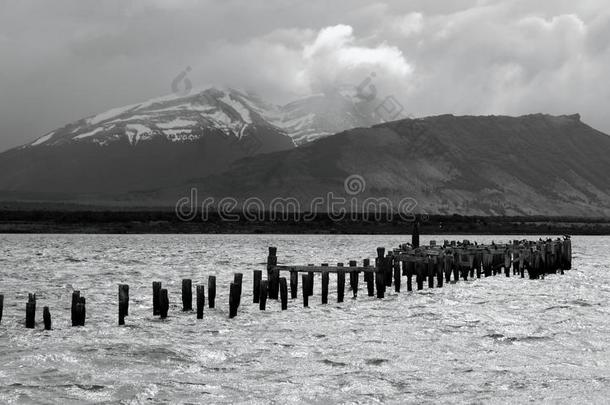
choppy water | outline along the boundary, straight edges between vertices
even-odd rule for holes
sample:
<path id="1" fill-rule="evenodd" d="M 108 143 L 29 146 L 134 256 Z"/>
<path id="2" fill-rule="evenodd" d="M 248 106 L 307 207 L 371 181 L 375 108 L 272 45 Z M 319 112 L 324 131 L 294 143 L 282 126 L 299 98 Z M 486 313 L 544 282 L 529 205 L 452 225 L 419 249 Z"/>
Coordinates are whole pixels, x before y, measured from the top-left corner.
<path id="1" fill-rule="evenodd" d="M 320 305 L 319 277 L 308 309 L 302 308 L 301 294 L 283 313 L 276 302 L 270 302 L 265 313 L 251 303 L 252 269 L 264 269 L 268 245 L 278 246 L 279 263 L 329 263 L 374 257 L 376 246 L 392 247 L 409 240 L 408 236 L 134 235 L 0 235 L 0 292 L 5 295 L 4 315 L 0 327 L 0 403 L 133 403 L 304 402 L 315 403 L 350 402 L 368 403 L 385 402 L 475 402 L 520 403 L 528 401 L 604 403 L 610 395 L 610 237 L 577 237 L 573 238 L 574 270 L 539 281 L 501 276 L 446 285 L 442 288 L 395 295 L 392 288 L 383 301 L 361 295 L 357 300 L 348 299 L 342 304 Z M 194 313 L 180 312 L 181 278 L 206 283 L 209 274 L 217 275 L 217 309 L 206 309 L 204 319 L 197 321 Z M 171 297 L 170 317 L 164 321 L 152 317 L 151 281 L 160 279 Z M 234 271 L 244 272 L 244 294 L 237 318 L 228 320 L 228 286 Z M 87 322 L 84 328 L 69 327 L 71 291 L 78 288 L 87 299 Z M 130 313 L 126 327 L 117 327 L 117 283 L 130 284 Z M 26 330 L 23 325 L 28 291 L 37 293 L 37 330 Z M 54 331 L 42 331 L 42 306 L 50 306 Z M 513 237 L 469 236 L 470 241 L 507 241 Z M 329 302 L 336 302 L 332 275 Z"/>

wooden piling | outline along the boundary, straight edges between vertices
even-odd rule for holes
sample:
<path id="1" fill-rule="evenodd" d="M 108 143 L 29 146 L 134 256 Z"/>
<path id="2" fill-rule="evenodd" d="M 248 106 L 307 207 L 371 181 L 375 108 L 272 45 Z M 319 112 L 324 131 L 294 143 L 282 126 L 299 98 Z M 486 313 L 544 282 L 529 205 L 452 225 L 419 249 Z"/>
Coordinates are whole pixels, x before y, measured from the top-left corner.
<path id="1" fill-rule="evenodd" d="M 152 283 L 153 297 L 153 315 L 160 315 L 160 291 L 162 287 L 162 283 L 157 281 L 153 281 Z"/>
<path id="2" fill-rule="evenodd" d="M 344 272 L 341 272 L 337 273 L 337 302 L 340 303 L 344 301 L 345 281 L 345 274 Z"/>
<path id="3" fill-rule="evenodd" d="M 236 284 L 237 292 L 237 307 L 239 308 L 241 302 L 242 286 L 243 277 L 243 273 L 234 273 L 234 284 Z"/>
<path id="4" fill-rule="evenodd" d="M 307 287 L 308 294 L 309 296 L 313 296 L 314 288 L 314 272 L 308 272 L 308 289 Z"/>
<path id="5" fill-rule="evenodd" d="M 71 314 L 71 322 L 72 326 L 79 326 L 79 323 L 77 309 L 76 307 L 78 303 L 80 295 L 80 291 L 76 290 L 72 293 Z"/>
<path id="6" fill-rule="evenodd" d="M 192 309 L 192 280 L 190 279 L 183 279 L 182 282 L 182 311 L 191 311 Z"/>
<path id="7" fill-rule="evenodd" d="M 216 288 L 216 276 L 212 275 L 211 274 L 208 278 L 208 304 L 209 308 L 215 308 Z"/>
<path id="8" fill-rule="evenodd" d="M 163 288 L 160 290 L 159 297 L 159 306 L 161 320 L 167 318 L 169 307 L 169 303 L 168 290 Z"/>
<path id="9" fill-rule="evenodd" d="M 2 320 L 3 311 L 4 297 L 5 296 L 0 294 L 0 324 Z"/>
<path id="10" fill-rule="evenodd" d="M 367 286 L 367 295 L 370 297 L 374 297 L 375 293 L 374 288 L 374 273 L 372 272 L 365 272 L 364 275 L 364 281 L 366 282 Z M 369 267 L 370 265 L 370 259 L 364 259 L 363 262 L 363 266 L 365 267 Z"/>
<path id="11" fill-rule="evenodd" d="M 118 325 L 124 325 L 124 319 L 128 314 L 129 290 L 129 286 L 126 284 L 119 284 L 118 289 Z"/>
<path id="12" fill-rule="evenodd" d="M 280 277 L 279 281 L 279 285 L 281 304 L 281 309 L 283 310 L 287 310 L 288 294 L 287 281 L 285 277 Z"/>
<path id="13" fill-rule="evenodd" d="M 85 297 L 81 296 L 80 296 L 76 305 L 77 321 L 77 326 L 85 326 L 86 312 L 86 301 Z"/>
<path id="14" fill-rule="evenodd" d="M 443 270 L 444 262 L 442 258 L 437 257 L 434 262 L 434 266 L 436 275 L 437 277 L 437 285 L 438 289 L 443 287 L 444 278 L 444 274 Z"/>
<path id="15" fill-rule="evenodd" d="M 253 303 L 259 303 L 260 295 L 260 285 L 262 278 L 262 271 L 260 270 L 254 270 L 253 273 Z"/>
<path id="16" fill-rule="evenodd" d="M 374 273 L 375 277 L 375 285 L 377 292 L 377 298 L 380 299 L 384 298 L 385 294 L 385 287 L 384 274 L 383 270 L 379 269 Z"/>
<path id="17" fill-rule="evenodd" d="M 51 314 L 50 313 L 48 305 L 43 308 L 43 315 L 44 329 L 47 330 L 51 330 L 52 328 Z"/>
<path id="18" fill-rule="evenodd" d="M 308 307 L 309 289 L 309 274 L 303 274 L 302 277 L 302 287 L 303 303 L 303 307 Z"/>
<path id="19" fill-rule="evenodd" d="M 359 276 L 359 272 L 357 271 L 351 271 L 350 274 L 350 287 L 352 291 L 353 297 L 354 298 L 358 297 L 357 296 L 358 290 Z M 349 262 L 349 266 L 352 267 L 356 267 L 357 265 L 357 261 L 353 260 Z"/>
<path id="20" fill-rule="evenodd" d="M 434 275 L 435 277 L 434 270 L 434 265 L 431 258 L 427 259 L 426 267 L 427 271 L 426 270 L 428 282 L 428 288 L 434 288 Z"/>
<path id="21" fill-rule="evenodd" d="M 423 289 L 424 277 L 424 269 L 425 263 L 421 262 L 416 262 L 415 265 L 416 278 L 417 286 L 417 290 L 421 290 Z"/>
<path id="22" fill-rule="evenodd" d="M 414 223 L 412 233 L 412 243 L 411 243 L 414 248 L 416 248 L 420 246 L 420 236 L 419 225 L 419 221 L 416 220 Z"/>
<path id="23" fill-rule="evenodd" d="M 321 275 L 322 279 L 321 296 L 321 302 L 322 304 L 326 304 L 328 303 L 328 299 L 329 279 L 329 274 L 327 271 L 323 271 Z"/>
<path id="24" fill-rule="evenodd" d="M 205 286 L 203 285 L 197 285 L 196 288 L 196 295 L 197 315 L 197 319 L 203 319 L 204 310 L 205 304 Z"/>
<path id="25" fill-rule="evenodd" d="M 412 276 L 414 275 L 415 271 L 415 262 L 411 261 L 407 261 L 409 262 L 406 262 L 406 266 L 407 286 L 407 290 L 408 292 L 412 291 Z"/>
<path id="26" fill-rule="evenodd" d="M 279 287 L 279 270 L 274 267 L 277 265 L 277 247 L 269 247 L 269 254 L 267 260 L 267 279 L 269 284 L 267 289 L 269 289 L 268 294 L 269 299 L 278 299 Z"/>
<path id="27" fill-rule="evenodd" d="M 26 314 L 25 327 L 27 328 L 31 328 L 31 329 L 35 328 L 35 321 L 36 303 L 36 299 L 34 294 L 29 294 L 28 302 L 26 304 Z"/>
<path id="28" fill-rule="evenodd" d="M 261 310 L 265 310 L 266 308 L 266 304 L 268 292 L 268 280 L 262 280 L 260 284 L 259 299 L 259 309 Z"/>
<path id="29" fill-rule="evenodd" d="M 401 282 L 401 275 L 400 262 L 396 261 L 393 266 L 394 270 L 394 282 L 395 292 L 399 293 L 400 292 Z"/>
<path id="30" fill-rule="evenodd" d="M 237 315 L 237 311 L 239 299 L 238 295 L 239 291 L 238 292 L 239 288 L 236 283 L 232 282 L 231 284 L 230 282 L 229 297 L 229 318 L 233 318 Z"/>
<path id="31" fill-rule="evenodd" d="M 290 274 L 290 281 L 291 299 L 296 299 L 298 294 L 298 272 L 291 269 Z"/>

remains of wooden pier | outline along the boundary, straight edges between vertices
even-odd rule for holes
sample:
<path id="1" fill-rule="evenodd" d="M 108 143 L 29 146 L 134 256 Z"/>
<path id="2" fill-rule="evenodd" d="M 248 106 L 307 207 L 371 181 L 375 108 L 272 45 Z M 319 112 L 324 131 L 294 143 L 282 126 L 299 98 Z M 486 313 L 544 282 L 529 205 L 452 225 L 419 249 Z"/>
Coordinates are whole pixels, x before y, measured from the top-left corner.
<path id="1" fill-rule="evenodd" d="M 420 246 L 416 224 L 411 243 L 405 243 L 394 249 L 386 251 L 384 247 L 378 247 L 374 265 L 366 258 L 360 266 L 356 260 L 350 260 L 347 267 L 341 261 L 332 267 L 328 263 L 300 265 L 278 265 L 277 247 L 268 247 L 266 280 L 262 270 L 253 270 L 252 302 L 258 305 L 260 310 L 266 310 L 268 300 L 280 300 L 282 310 L 288 309 L 288 285 L 290 289 L 290 298 L 295 301 L 298 297 L 299 272 L 302 285 L 302 306 L 309 307 L 314 293 L 315 275 L 320 275 L 321 305 L 328 304 L 330 275 L 334 273 L 336 282 L 336 299 L 339 304 L 345 300 L 346 274 L 349 274 L 349 290 L 353 299 L 358 298 L 360 274 L 362 273 L 367 296 L 383 299 L 388 288 L 393 286 L 395 293 L 401 293 L 402 277 L 406 277 L 406 292 L 413 292 L 413 277 L 417 291 L 426 288 L 442 288 L 445 283 L 455 283 L 462 279 L 487 277 L 503 274 L 509 278 L 512 274 L 524 278 L 526 273 L 530 279 L 544 278 L 546 274 L 562 273 L 572 268 L 572 250 L 570 237 L 532 241 L 524 240 L 514 240 L 504 244 L 479 244 L 468 241 L 444 241 L 441 245 L 433 241 L 428 245 Z M 168 292 L 159 281 L 152 282 L 152 314 L 163 319 L 168 317 L 170 299 Z M 233 281 L 229 285 L 229 318 L 236 318 L 241 302 L 243 273 L 234 273 Z M 86 317 L 85 298 L 76 290 L 72 292 L 71 326 L 84 326 Z M 124 325 L 129 312 L 129 285 L 118 284 L 118 325 Z M 192 279 L 182 279 L 182 312 L 192 312 Z M 36 294 L 29 294 L 26 306 L 25 328 L 35 328 Z M 205 286 L 199 283 L 196 287 L 196 319 L 203 319 L 205 302 Z M 214 310 L 216 295 L 216 276 L 209 275 L 207 289 L 208 307 Z M 46 305 L 43 309 L 44 328 L 51 331 L 51 317 L 49 309 Z M 0 294 L 0 324 L 3 315 L 4 296 Z M 281 277 L 282 272 L 287 273 L 289 277 Z"/>

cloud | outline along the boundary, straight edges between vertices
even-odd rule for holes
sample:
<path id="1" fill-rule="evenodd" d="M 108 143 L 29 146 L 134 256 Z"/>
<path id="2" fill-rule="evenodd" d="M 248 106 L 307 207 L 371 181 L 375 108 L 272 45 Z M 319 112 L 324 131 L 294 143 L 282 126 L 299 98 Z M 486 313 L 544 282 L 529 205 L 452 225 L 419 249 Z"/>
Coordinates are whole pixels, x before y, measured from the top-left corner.
<path id="1" fill-rule="evenodd" d="M 438 1 L 420 0 L 272 0 L 261 2 L 242 0 L 212 1 L 110 0 L 102 3 L 73 0 L 58 0 L 51 3 L 28 0 L 0 3 L 0 139 L 0 149 L 21 144 L 68 122 L 113 107 L 133 103 L 170 92 L 171 79 L 191 65 L 190 79 L 195 87 L 218 84 L 252 89 L 278 102 L 337 86 L 354 85 L 372 77 L 381 97 L 394 95 L 410 114 L 518 114 L 534 112 L 561 113 L 580 112 L 584 121 L 609 133 L 610 78 L 610 12 L 604 0 L 545 0 L 533 1 L 467 0 Z"/>

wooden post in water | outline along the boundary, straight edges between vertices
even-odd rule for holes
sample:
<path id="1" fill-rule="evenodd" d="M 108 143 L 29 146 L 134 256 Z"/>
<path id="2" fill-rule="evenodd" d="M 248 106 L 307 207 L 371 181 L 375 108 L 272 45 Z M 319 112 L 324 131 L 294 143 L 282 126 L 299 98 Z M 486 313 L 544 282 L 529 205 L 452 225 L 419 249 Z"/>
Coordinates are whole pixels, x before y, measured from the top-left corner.
<path id="1" fill-rule="evenodd" d="M 211 274 L 208 278 L 208 304 L 209 308 L 215 308 L 216 288 L 216 276 L 212 275 Z"/>
<path id="2" fill-rule="evenodd" d="M 233 318 L 237 315 L 237 311 L 239 300 L 238 293 L 239 293 L 238 289 L 238 285 L 233 282 L 231 284 L 230 282 L 229 301 L 229 318 Z"/>
<path id="3" fill-rule="evenodd" d="M 259 303 L 260 295 L 260 285 L 262 278 L 262 271 L 260 270 L 254 270 L 253 273 L 253 303 Z"/>
<path id="4" fill-rule="evenodd" d="M 159 295 L 159 304 L 160 318 L 163 319 L 167 318 L 169 307 L 169 302 L 168 291 L 169 290 L 161 288 Z"/>
<path id="5" fill-rule="evenodd" d="M 72 293 L 71 314 L 71 322 L 72 326 L 79 326 L 79 323 L 77 309 L 76 307 L 78 303 L 80 295 L 80 291 L 76 290 Z"/>
<path id="6" fill-rule="evenodd" d="M 394 272 L 394 282 L 395 292 L 399 293 L 400 292 L 401 282 L 401 275 L 400 262 L 396 261 L 395 261 L 393 266 Z"/>
<path id="7" fill-rule="evenodd" d="M 25 327 L 27 328 L 31 328 L 31 329 L 35 328 L 35 319 L 36 305 L 36 301 L 35 294 L 29 294 L 28 302 L 26 304 L 26 316 Z"/>
<path id="8" fill-rule="evenodd" d="M 43 315 L 44 329 L 47 330 L 51 330 L 52 328 L 51 316 L 48 305 L 43 308 Z"/>
<path id="9" fill-rule="evenodd" d="M 345 281 L 345 272 L 341 271 L 337 273 L 337 302 L 340 303 L 344 301 Z M 342 267 L 345 265 L 342 263 L 337 263 L 337 267 Z"/>
<path id="10" fill-rule="evenodd" d="M 353 297 L 354 298 L 358 297 L 357 296 L 358 291 L 359 275 L 358 271 L 351 271 L 350 274 L 350 287 L 352 291 Z M 357 261 L 353 260 L 349 262 L 349 266 L 352 267 L 356 267 L 357 265 Z"/>
<path id="11" fill-rule="evenodd" d="M 309 275 L 307 274 L 302 274 L 302 287 L 303 303 L 303 307 L 308 307 L 309 287 Z"/>
<path id="12" fill-rule="evenodd" d="M 313 296 L 314 288 L 314 272 L 308 272 L 308 288 L 307 288 L 309 297 L 310 296 Z M 328 264 L 322 264 L 322 266 L 328 266 Z"/>
<path id="13" fill-rule="evenodd" d="M 160 291 L 162 287 L 162 283 L 158 281 L 153 281 L 152 283 L 153 297 L 153 315 L 160 315 Z"/>
<path id="14" fill-rule="evenodd" d="M 298 286 L 298 272 L 294 270 L 290 270 L 290 283 L 291 295 L 291 299 L 295 299 L 297 298 Z"/>
<path id="15" fill-rule="evenodd" d="M 77 326 L 85 326 L 86 312 L 86 301 L 85 297 L 80 296 L 78 299 L 78 303 L 76 305 L 76 309 L 78 322 Z"/>
<path id="16" fill-rule="evenodd" d="M 237 307 L 239 307 L 241 302 L 242 285 L 243 277 L 243 273 L 234 273 L 234 284 L 236 285 L 237 291 Z"/>
<path id="17" fill-rule="evenodd" d="M 424 268 L 425 264 L 422 262 L 417 261 L 419 262 L 415 262 L 416 279 L 417 285 L 417 290 L 421 290 L 423 289 L 424 275 Z"/>
<path id="18" fill-rule="evenodd" d="M 444 275 L 443 270 L 444 262 L 442 257 L 437 256 L 435 260 L 434 261 L 434 267 L 437 278 L 437 287 L 442 289 L 444 280 Z"/>
<path id="19" fill-rule="evenodd" d="M 129 290 L 129 286 L 126 284 L 119 284 L 118 289 L 118 325 L 124 325 L 124 319 L 128 314 Z"/>
<path id="20" fill-rule="evenodd" d="M 372 298 L 375 294 L 374 287 L 374 273 L 372 272 L 365 272 L 364 275 L 364 281 L 366 282 L 367 286 L 367 295 Z M 370 258 L 369 260 L 368 258 L 363 260 L 363 266 L 366 267 L 370 267 Z"/>
<path id="21" fill-rule="evenodd" d="M 420 221 L 416 220 L 413 226 L 412 235 L 412 245 L 415 249 L 416 248 L 420 246 L 420 237 L 419 226 L 419 222 Z"/>
<path id="22" fill-rule="evenodd" d="M 321 275 L 322 280 L 321 293 L 321 303 L 323 304 L 327 304 L 328 302 L 329 277 L 329 273 L 327 271 L 323 271 Z"/>
<path id="23" fill-rule="evenodd" d="M 269 254 L 267 260 L 267 279 L 269 283 L 269 290 L 268 295 L 269 299 L 278 299 L 279 287 L 279 270 L 274 268 L 277 264 L 277 247 L 269 247 Z"/>
<path id="24" fill-rule="evenodd" d="M 411 261 L 407 261 L 409 262 L 406 262 L 406 266 L 407 286 L 407 290 L 408 292 L 412 291 L 412 276 L 414 275 L 415 271 L 415 262 Z"/>
<path id="25" fill-rule="evenodd" d="M 281 304 L 281 309 L 283 310 L 287 310 L 288 294 L 287 281 L 285 277 L 281 277 L 279 280 L 279 285 Z"/>
<path id="26" fill-rule="evenodd" d="M 268 292 L 268 280 L 261 280 L 260 288 L 259 303 L 259 309 L 261 310 L 265 310 L 266 308 L 266 304 Z"/>
<path id="27" fill-rule="evenodd" d="M 389 288 L 392 284 L 393 270 L 393 258 L 392 253 L 393 252 L 389 251 L 386 256 L 383 260 L 384 266 L 384 276 L 385 286 Z"/>
<path id="28" fill-rule="evenodd" d="M 205 286 L 203 285 L 197 285 L 196 288 L 196 295 L 197 315 L 197 319 L 203 319 L 204 310 L 205 304 Z"/>
<path id="29" fill-rule="evenodd" d="M 426 263 L 426 270 L 428 281 L 428 288 L 434 288 L 434 265 L 432 259 L 428 256 Z"/>
<path id="30" fill-rule="evenodd" d="M 1 323 L 3 311 L 4 297 L 5 296 L 0 294 L 0 323 Z"/>
<path id="31" fill-rule="evenodd" d="M 192 309 L 192 280 L 190 279 L 183 279 L 182 282 L 182 311 L 191 311 Z"/>

